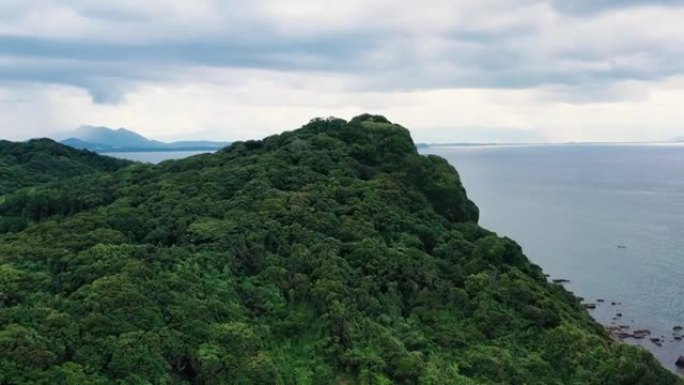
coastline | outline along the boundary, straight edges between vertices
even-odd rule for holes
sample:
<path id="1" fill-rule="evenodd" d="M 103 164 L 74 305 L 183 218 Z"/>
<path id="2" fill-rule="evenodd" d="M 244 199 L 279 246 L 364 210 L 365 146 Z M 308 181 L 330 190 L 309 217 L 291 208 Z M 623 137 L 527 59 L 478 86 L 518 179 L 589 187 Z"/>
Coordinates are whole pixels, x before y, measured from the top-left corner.
<path id="1" fill-rule="evenodd" d="M 579 296 L 567 286 L 572 286 L 572 280 L 563 278 L 557 278 L 548 280 L 555 284 L 561 285 L 580 299 L 582 304 L 595 321 L 603 326 L 605 331 L 615 340 L 632 346 L 636 346 L 644 348 L 656 357 L 662 366 L 674 373 L 684 377 L 684 369 L 676 365 L 678 358 L 684 354 L 684 331 L 679 324 L 668 325 L 664 322 L 659 323 L 645 322 L 637 318 L 628 303 L 608 298 L 585 299 Z"/>

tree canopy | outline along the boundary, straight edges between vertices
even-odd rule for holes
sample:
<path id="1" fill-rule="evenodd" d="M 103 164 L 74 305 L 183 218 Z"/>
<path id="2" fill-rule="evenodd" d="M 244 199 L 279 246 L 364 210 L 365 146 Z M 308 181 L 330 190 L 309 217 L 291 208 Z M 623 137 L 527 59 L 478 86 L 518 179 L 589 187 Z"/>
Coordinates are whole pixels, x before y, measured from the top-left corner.
<path id="1" fill-rule="evenodd" d="M 49 139 L 35 139 L 19 143 L 0 140 L 0 196 L 24 187 L 34 187 L 45 183 L 59 181 L 76 176 L 99 172 L 111 172 L 130 164 L 129 161 L 102 156 L 90 151 L 79 150 L 59 144 Z"/>
<path id="2" fill-rule="evenodd" d="M 237 142 L 218 152 L 154 165 L 122 163 L 105 157 L 68 150 L 51 141 L 10 156 L 46 160 L 43 170 L 62 169 L 60 164 L 78 164 L 89 172 L 66 172 L 52 179 L 35 174 L 24 181 L 5 185 L 0 208 L 0 385 L 158 384 L 162 385 L 275 384 L 283 385 L 374 384 L 548 385 L 681 384 L 678 378 L 660 366 L 649 352 L 613 341 L 580 305 L 579 300 L 558 285 L 548 283 L 540 267 L 531 263 L 513 240 L 499 236 L 478 226 L 478 209 L 468 198 L 455 169 L 440 157 L 419 155 L 407 130 L 381 116 L 363 115 L 348 122 L 336 118 L 314 119 L 300 129 L 256 141 Z M 11 166 L 30 176 L 31 163 L 10 160 Z M 3 147 L 31 145 L 2 143 Z"/>

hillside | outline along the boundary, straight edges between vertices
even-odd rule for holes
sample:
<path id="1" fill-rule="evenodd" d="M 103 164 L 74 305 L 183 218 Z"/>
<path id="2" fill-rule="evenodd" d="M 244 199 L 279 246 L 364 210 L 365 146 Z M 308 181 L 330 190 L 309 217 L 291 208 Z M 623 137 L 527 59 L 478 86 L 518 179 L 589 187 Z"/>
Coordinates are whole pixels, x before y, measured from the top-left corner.
<path id="1" fill-rule="evenodd" d="M 69 138 L 62 140 L 61 143 L 79 149 L 86 149 L 98 152 L 125 152 L 148 151 L 171 151 L 216 150 L 231 144 L 228 142 L 198 141 L 181 141 L 169 143 L 154 140 L 150 140 L 139 134 L 129 130 L 121 128 L 115 130 L 105 127 L 83 126 L 69 133 Z"/>
<path id="2" fill-rule="evenodd" d="M 478 208 L 469 200 L 455 169 L 440 157 L 419 155 L 407 130 L 378 116 L 363 115 L 348 122 L 338 119 L 315 119 L 300 129 L 256 141 L 238 142 L 219 152 L 153 165 L 136 164 L 109 173 L 105 184 L 101 175 L 84 176 L 75 183 L 55 183 L 35 189 L 66 197 L 46 207 L 25 194 L 0 203 L 2 218 L 24 218 L 31 223 L 24 231 L 0 234 L 0 384 L 143 384 L 206 385 L 231 384 L 385 384 L 538 385 L 683 384 L 676 376 L 663 369 L 647 351 L 613 341 L 562 286 L 548 283 L 541 269 L 528 261 L 517 244 L 477 226 Z"/>
<path id="3" fill-rule="evenodd" d="M 18 143 L 0 140 L 0 196 L 14 191 L 23 187 L 33 187 L 45 183 L 53 182 L 76 176 L 80 176 L 92 173 L 114 171 L 130 164 L 131 162 L 107 157 L 103 157 L 89 151 L 78 150 L 57 143 L 49 139 L 35 139 L 27 142 Z"/>

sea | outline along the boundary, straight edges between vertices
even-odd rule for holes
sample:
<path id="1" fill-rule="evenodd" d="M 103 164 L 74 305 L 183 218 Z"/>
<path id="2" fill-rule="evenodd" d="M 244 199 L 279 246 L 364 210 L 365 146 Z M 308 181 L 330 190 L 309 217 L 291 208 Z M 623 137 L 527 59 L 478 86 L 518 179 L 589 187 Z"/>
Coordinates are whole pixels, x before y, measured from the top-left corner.
<path id="1" fill-rule="evenodd" d="M 154 151 L 152 152 L 118 152 L 102 153 L 102 155 L 131 160 L 146 163 L 151 163 L 155 164 L 167 160 L 187 158 L 191 156 L 211 152 L 209 151 Z"/>
<path id="2" fill-rule="evenodd" d="M 627 330 L 648 329 L 653 335 L 640 340 L 624 339 L 628 343 L 642 346 L 649 350 L 668 368 L 674 371 L 677 357 L 684 354 L 684 342 L 674 340 L 673 327 L 684 324 L 684 144 L 565 144 L 561 145 L 506 145 L 431 147 L 420 151 L 445 157 L 458 171 L 469 196 L 480 208 L 482 226 L 518 242 L 530 260 L 541 266 L 551 279 L 567 279 L 566 288 L 598 307 L 590 312 L 597 321 L 605 325 L 629 325 Z M 662 346 L 655 345 L 649 338 L 663 338 Z"/>
<path id="3" fill-rule="evenodd" d="M 597 321 L 607 326 L 629 325 L 629 330 L 648 329 L 653 335 L 643 339 L 625 339 L 626 343 L 642 346 L 650 351 L 670 370 L 677 371 L 674 363 L 679 355 L 684 355 L 684 342 L 674 340 L 673 328 L 678 325 L 684 326 L 684 144 L 560 144 L 556 145 L 501 145 L 429 147 L 420 150 L 425 154 L 434 154 L 446 158 L 458 171 L 469 196 L 480 208 L 480 224 L 502 236 L 510 237 L 519 243 L 530 260 L 541 266 L 551 279 L 567 279 L 566 288 L 598 308 L 589 311 Z M 152 163 L 194 155 L 201 152 L 156 152 L 152 153 L 113 153 L 109 155 Z M 649 338 L 663 338 L 662 347 L 652 343 Z"/>

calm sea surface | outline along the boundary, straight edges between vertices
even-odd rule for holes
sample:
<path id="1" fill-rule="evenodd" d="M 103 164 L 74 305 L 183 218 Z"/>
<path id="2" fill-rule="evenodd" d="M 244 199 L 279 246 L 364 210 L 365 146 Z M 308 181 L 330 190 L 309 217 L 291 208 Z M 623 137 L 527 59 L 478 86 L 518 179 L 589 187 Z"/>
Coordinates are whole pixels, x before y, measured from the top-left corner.
<path id="1" fill-rule="evenodd" d="M 126 159 L 148 163 L 158 163 L 165 160 L 174 159 L 180 159 L 199 154 L 206 153 L 209 151 L 157 151 L 155 152 L 122 152 L 102 153 L 102 155 Z"/>
<path id="2" fill-rule="evenodd" d="M 678 355 L 684 355 L 684 343 L 673 340 L 672 326 L 684 324 L 684 145 L 537 145 L 527 146 L 437 147 L 422 150 L 445 158 L 458 169 L 469 196 L 481 208 L 481 225 L 521 244 L 528 257 L 553 277 L 572 280 L 566 287 L 589 302 L 605 299 L 592 313 L 599 322 L 651 329 L 654 337 L 664 336 L 665 342 L 662 347 L 657 347 L 648 339 L 626 341 L 647 347 L 671 370 Z M 619 311 L 624 315 L 613 321 Z M 613 306 L 612 301 L 622 304 Z"/>

